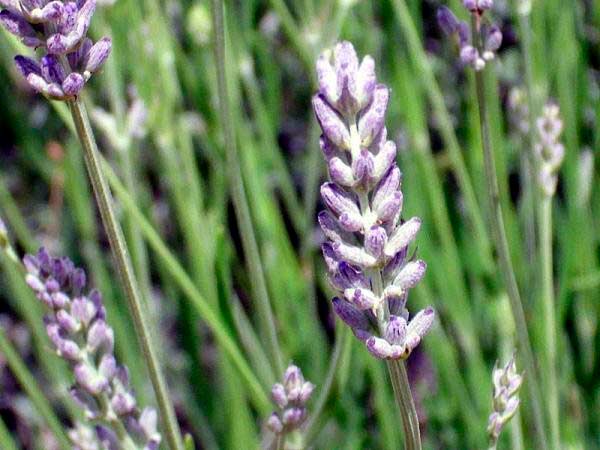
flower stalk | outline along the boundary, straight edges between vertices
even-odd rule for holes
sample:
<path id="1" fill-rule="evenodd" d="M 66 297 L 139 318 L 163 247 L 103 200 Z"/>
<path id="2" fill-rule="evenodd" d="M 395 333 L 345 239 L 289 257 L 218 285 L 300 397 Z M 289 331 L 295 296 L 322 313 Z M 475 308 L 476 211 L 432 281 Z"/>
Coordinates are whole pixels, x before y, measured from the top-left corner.
<path id="1" fill-rule="evenodd" d="M 121 228 L 117 221 L 113 206 L 113 200 L 102 170 L 97 146 L 85 107 L 80 98 L 67 101 L 84 151 L 84 159 L 103 222 L 115 260 L 117 269 L 128 300 L 137 333 L 155 392 L 164 427 L 167 442 L 171 450 L 179 450 L 183 449 L 180 430 L 176 420 L 174 408 L 168 393 L 167 387 L 152 340 L 150 321 L 147 317 L 137 282 L 134 275 L 131 262 Z"/>
<path id="2" fill-rule="evenodd" d="M 495 159 L 490 137 L 489 122 L 485 93 L 485 77 L 484 66 L 475 71 L 476 93 L 478 105 L 480 126 L 484 159 L 484 167 L 487 183 L 486 188 L 491 216 L 490 225 L 498 256 L 499 267 L 507 292 L 517 332 L 518 343 L 528 376 L 529 397 L 533 415 L 533 422 L 539 448 L 548 449 L 541 403 L 541 392 L 539 387 L 535 362 L 523 307 L 511 258 L 505 229 L 502 209 L 500 199 Z M 472 20 L 472 40 L 479 54 L 483 54 L 484 50 L 482 31 L 482 17 L 485 10 L 475 6 L 470 8 Z"/>
<path id="3" fill-rule="evenodd" d="M 421 221 L 417 216 L 405 221 L 401 220 L 403 197 L 400 187 L 401 174 L 395 162 L 396 145 L 387 139 L 385 117 L 390 91 L 385 85 L 377 83 L 373 58 L 366 56 L 360 63 L 352 44 L 343 41 L 331 52 L 325 52 L 316 63 L 320 91 L 313 97 L 313 107 L 322 130 L 320 145 L 328 165 L 331 181 L 321 185 L 321 195 L 328 210 L 319 213 L 318 219 L 326 239 L 322 249 L 329 273 L 329 281 L 340 296 L 333 299 L 333 309 L 374 357 L 388 361 L 390 374 L 405 433 L 406 448 L 421 449 L 417 418 L 403 361 L 407 358 L 429 330 L 434 320 L 434 311 L 430 306 L 411 317 L 406 306 L 408 291 L 423 278 L 426 268 L 424 261 L 408 257 L 408 249 L 419 230 Z"/>

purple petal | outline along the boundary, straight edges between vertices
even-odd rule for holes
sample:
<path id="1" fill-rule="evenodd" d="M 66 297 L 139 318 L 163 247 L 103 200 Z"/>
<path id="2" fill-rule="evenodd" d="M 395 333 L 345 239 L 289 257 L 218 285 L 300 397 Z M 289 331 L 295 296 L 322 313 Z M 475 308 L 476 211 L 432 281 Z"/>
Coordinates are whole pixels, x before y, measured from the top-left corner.
<path id="1" fill-rule="evenodd" d="M 92 73 L 96 72 L 103 64 L 106 60 L 110 54 L 112 46 L 112 42 L 110 38 L 104 37 L 91 47 L 87 56 L 87 60 L 85 66 L 85 71 Z"/>

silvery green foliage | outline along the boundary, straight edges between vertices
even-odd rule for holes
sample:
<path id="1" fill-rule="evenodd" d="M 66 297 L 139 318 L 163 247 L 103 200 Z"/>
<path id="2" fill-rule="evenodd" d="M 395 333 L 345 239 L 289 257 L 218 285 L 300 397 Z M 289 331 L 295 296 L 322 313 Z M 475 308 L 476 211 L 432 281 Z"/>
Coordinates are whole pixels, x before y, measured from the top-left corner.
<path id="1" fill-rule="evenodd" d="M 319 91 L 313 98 L 313 107 L 323 132 L 320 145 L 328 165 L 331 181 L 321 185 L 321 195 L 328 210 L 320 213 L 318 217 L 320 225 L 327 239 L 322 248 L 331 284 L 341 295 L 333 299 L 333 309 L 375 357 L 383 359 L 407 358 L 428 331 L 434 320 L 434 310 L 428 307 L 410 319 L 406 304 L 409 289 L 415 286 L 425 274 L 426 265 L 424 261 L 408 258 L 408 248 L 419 230 L 422 221 L 417 217 L 401 220 L 403 196 L 400 190 L 401 174 L 395 162 L 396 147 L 393 141 L 387 139 L 387 131 L 384 122 L 390 90 L 376 81 L 374 60 L 368 55 L 360 63 L 350 42 L 341 42 L 330 52 L 323 54 L 317 62 Z"/>
<path id="2" fill-rule="evenodd" d="M 11 33 L 18 37 L 26 46 L 43 50 L 43 55 L 39 62 L 34 59 L 19 55 L 14 58 L 17 68 L 33 89 L 52 99 L 65 100 L 77 96 L 93 73 L 99 70 L 109 55 L 111 48 L 111 39 L 106 36 L 94 44 L 86 35 L 96 6 L 96 0 L 61 1 L 57 0 L 0 0 L 0 23 Z"/>
<path id="3" fill-rule="evenodd" d="M 129 386 L 128 369 L 117 364 L 114 354 L 114 331 L 107 322 L 101 294 L 97 290 L 86 291 L 86 273 L 66 257 L 58 258 L 51 257 L 43 247 L 36 255 L 26 255 L 23 261 L 27 272 L 26 282 L 36 295 L 49 309 L 49 313 L 45 318 L 46 331 L 58 355 L 68 362 L 74 374 L 75 383 L 71 389 L 71 394 L 84 410 L 86 419 L 98 424 L 95 428 L 97 440 L 106 448 L 112 450 L 129 450 L 133 448 L 147 450 L 157 450 L 161 437 L 157 430 L 157 417 L 155 409 L 147 408 L 140 411 L 134 395 Z"/>
<path id="4" fill-rule="evenodd" d="M 565 149 L 563 144 L 559 140 L 563 127 L 563 123 L 560 117 L 560 113 L 558 105 L 552 103 L 548 103 L 543 110 L 542 116 L 538 118 L 536 122 L 538 141 L 534 146 L 534 151 L 538 159 L 538 181 L 543 194 L 550 197 L 555 194 L 559 169 L 564 158 Z"/>
<path id="5" fill-rule="evenodd" d="M 267 421 L 267 426 L 274 434 L 285 434 L 290 433 L 298 429 L 303 423 L 307 416 L 306 404 L 313 392 L 315 387 L 313 384 L 305 380 L 301 370 L 296 365 L 290 365 L 286 370 L 284 376 L 283 383 L 276 383 L 272 388 L 272 397 L 273 401 L 278 408 L 278 411 L 273 412 Z"/>
<path id="6" fill-rule="evenodd" d="M 497 362 L 494 368 L 492 376 L 493 386 L 493 411 L 488 420 L 488 433 L 492 444 L 496 443 L 502 430 L 505 425 L 515 414 L 519 405 L 519 399 L 518 394 L 522 381 L 522 375 L 517 373 L 514 356 L 503 367 L 499 367 Z"/>
<path id="7" fill-rule="evenodd" d="M 485 66 L 487 61 L 494 59 L 496 51 L 499 49 L 502 43 L 502 34 L 499 27 L 493 24 L 483 24 L 481 27 L 481 37 L 482 41 L 480 46 L 472 41 L 472 31 L 470 25 L 463 21 L 459 21 L 449 8 L 442 6 L 437 13 L 437 19 L 440 27 L 445 34 L 451 36 L 455 35 L 458 36 L 460 61 L 465 65 L 470 65 L 477 71 L 482 70 Z M 481 21 L 486 11 L 492 8 L 493 4 L 492 0 L 466 0 L 462 3 L 470 13 L 476 16 L 477 21 Z"/>

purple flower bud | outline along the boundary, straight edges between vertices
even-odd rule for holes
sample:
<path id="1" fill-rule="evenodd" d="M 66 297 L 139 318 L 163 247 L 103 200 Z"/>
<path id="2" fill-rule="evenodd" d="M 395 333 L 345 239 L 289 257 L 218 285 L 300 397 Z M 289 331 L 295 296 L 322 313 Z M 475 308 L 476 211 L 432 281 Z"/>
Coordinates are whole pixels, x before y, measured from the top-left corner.
<path id="1" fill-rule="evenodd" d="M 358 129 L 362 146 L 368 147 L 384 125 L 385 114 L 387 109 L 387 105 L 389 98 L 389 89 L 384 85 L 376 85 L 371 103 L 363 113 L 360 118 L 358 124 Z"/>
<path id="2" fill-rule="evenodd" d="M 407 332 L 407 323 L 404 318 L 399 316 L 391 315 L 385 330 L 385 339 L 391 344 L 398 345 L 402 345 L 405 340 Z"/>
<path id="3" fill-rule="evenodd" d="M 318 215 L 318 221 L 321 228 L 327 239 L 334 242 L 342 240 L 342 239 L 347 240 L 348 234 L 341 230 L 338 223 L 329 211 L 321 211 Z"/>
<path id="4" fill-rule="evenodd" d="M 299 403 L 303 405 L 306 404 L 309 399 L 314 391 L 315 387 L 314 383 L 306 382 L 302 385 L 300 396 L 298 398 Z"/>
<path id="5" fill-rule="evenodd" d="M 26 13 L 28 21 L 32 23 L 44 23 L 54 21 L 58 21 L 63 14 L 64 7 L 62 1 L 52 1 L 47 4 L 41 8 L 35 8 Z"/>
<path id="6" fill-rule="evenodd" d="M 329 160 L 329 173 L 332 180 L 336 183 L 343 186 L 347 187 L 352 186 L 355 182 L 355 180 L 352 169 L 338 157 L 334 157 Z"/>
<path id="7" fill-rule="evenodd" d="M 147 439 L 160 443 L 160 435 L 157 430 L 157 415 L 156 411 L 152 408 L 144 408 L 139 418 L 139 423 Z"/>
<path id="8" fill-rule="evenodd" d="M 463 0 L 463 3 L 464 7 L 470 11 L 477 11 L 478 7 L 478 0 Z"/>
<path id="9" fill-rule="evenodd" d="M 116 414 L 119 416 L 124 416 L 130 414 L 135 410 L 136 404 L 135 398 L 131 394 L 127 392 L 119 392 L 112 397 L 111 402 L 111 406 Z"/>
<path id="10" fill-rule="evenodd" d="M 404 266 L 397 276 L 394 281 L 394 285 L 395 285 L 403 289 L 409 289 L 415 287 L 420 281 L 423 277 L 425 273 L 427 266 L 425 262 L 420 260 L 409 262 Z"/>
<path id="11" fill-rule="evenodd" d="M 458 31 L 458 21 L 456 17 L 448 7 L 442 6 L 437 11 L 437 20 L 439 25 L 443 32 L 447 35 L 451 35 Z"/>
<path id="12" fill-rule="evenodd" d="M 24 78 L 27 78 L 28 75 L 32 73 L 39 75 L 41 75 L 41 68 L 37 62 L 30 58 L 18 55 L 14 59 L 17 68 Z M 28 256 L 33 259 L 32 255 L 26 255 Z M 30 268 L 26 269 L 31 272 Z"/>
<path id="13" fill-rule="evenodd" d="M 487 30 L 487 34 L 485 38 L 484 47 L 485 50 L 491 52 L 496 52 L 500 47 L 502 43 L 502 39 L 503 37 L 499 27 L 494 25 Z"/>
<path id="14" fill-rule="evenodd" d="M 290 408 L 285 410 L 282 416 L 282 421 L 285 426 L 294 428 L 301 424 L 304 420 L 306 416 L 306 412 L 305 408 Z"/>
<path id="15" fill-rule="evenodd" d="M 404 223 L 395 230 L 390 237 L 384 251 L 387 257 L 391 257 L 397 254 L 401 250 L 409 245 L 413 241 L 421 226 L 421 219 L 417 217 L 413 217 Z"/>
<path id="16" fill-rule="evenodd" d="M 471 38 L 469 25 L 465 22 L 463 21 L 458 22 L 457 30 L 459 38 L 459 43 L 461 48 L 469 44 Z"/>
<path id="17" fill-rule="evenodd" d="M 368 289 L 354 288 L 349 288 L 344 291 L 344 295 L 347 300 L 361 310 L 366 310 L 375 308 L 380 302 L 380 299 L 372 291 Z"/>
<path id="18" fill-rule="evenodd" d="M 420 341 L 427 333 L 432 326 L 435 316 L 433 308 L 429 307 L 417 313 L 417 314 L 409 323 L 407 329 L 407 337 L 406 339 L 407 347 L 412 351 Z"/>
<path id="19" fill-rule="evenodd" d="M 77 96 L 82 89 L 85 83 L 84 77 L 80 74 L 76 72 L 72 72 L 63 80 L 62 87 L 64 92 L 66 96 L 71 97 Z"/>
<path id="20" fill-rule="evenodd" d="M 360 267 L 372 267 L 376 264 L 377 260 L 366 252 L 363 248 L 347 244 L 341 241 L 332 244 L 332 248 L 339 259 Z"/>
<path id="21" fill-rule="evenodd" d="M 364 189 L 368 187 L 373 180 L 375 165 L 374 159 L 372 154 L 367 150 L 363 149 L 355 160 L 353 164 L 352 173 L 353 171 L 353 178 L 356 179 L 357 184 Z"/>
<path id="22" fill-rule="evenodd" d="M 466 45 L 461 48 L 460 53 L 460 58 L 463 64 L 468 65 L 474 65 L 479 58 L 479 52 L 474 46 L 470 45 Z"/>
<path id="23" fill-rule="evenodd" d="M 387 141 L 381 148 L 379 152 L 375 157 L 374 179 L 379 179 L 390 169 L 395 161 L 397 149 L 396 151 L 396 144 L 392 141 Z"/>
<path id="24" fill-rule="evenodd" d="M 401 191 L 396 191 L 393 195 L 387 198 L 381 202 L 375 211 L 377 215 L 378 219 L 381 223 L 386 223 L 394 221 L 399 214 L 402 208 L 403 204 L 403 195 Z"/>
<path id="25" fill-rule="evenodd" d="M 26 276 L 25 280 L 27 284 L 33 291 L 37 293 L 45 291 L 45 286 L 42 282 L 37 276 L 30 274 L 26 275 Z"/>
<path id="26" fill-rule="evenodd" d="M 41 43 L 34 28 L 22 17 L 8 10 L 2 10 L 0 13 L 0 23 L 8 32 L 22 39 L 24 44 L 29 47 L 38 47 Z"/>
<path id="27" fill-rule="evenodd" d="M 105 354 L 101 359 L 98 368 L 99 373 L 107 379 L 112 380 L 116 374 L 117 370 L 117 363 L 115 357 L 111 354 Z"/>
<path id="28" fill-rule="evenodd" d="M 108 386 L 108 380 L 97 372 L 96 370 L 87 363 L 78 363 L 73 370 L 77 383 L 91 395 L 96 396 L 103 392 Z"/>
<path id="29" fill-rule="evenodd" d="M 324 243 L 321 247 L 324 259 L 328 268 L 329 272 L 334 272 L 338 270 L 339 260 L 331 244 L 329 243 Z"/>
<path id="30" fill-rule="evenodd" d="M 405 352 L 404 346 L 400 345 L 392 345 L 384 339 L 373 336 L 366 341 L 366 345 L 369 352 L 374 356 L 379 359 L 398 359 L 402 357 Z"/>
<path id="31" fill-rule="evenodd" d="M 327 207 L 339 216 L 343 214 L 346 214 L 351 217 L 360 216 L 360 210 L 351 196 L 333 183 L 324 183 L 321 187 L 321 195 Z"/>
<path id="32" fill-rule="evenodd" d="M 56 316 L 57 323 L 59 324 L 62 329 L 71 334 L 78 331 L 80 326 L 79 322 L 71 315 L 65 310 L 61 309 L 62 310 L 57 311 Z"/>
<path id="33" fill-rule="evenodd" d="M 400 188 L 401 174 L 395 163 L 387 172 L 375 188 L 372 201 L 372 208 L 376 210 L 383 201 L 393 196 Z"/>
<path id="34" fill-rule="evenodd" d="M 338 114 L 320 95 L 313 96 L 313 107 L 317 118 L 325 136 L 335 145 L 341 149 L 348 149 L 350 146 L 350 137 L 348 129 Z"/>
<path id="35" fill-rule="evenodd" d="M 85 65 L 85 71 L 92 73 L 97 72 L 104 63 L 110 54 L 112 45 L 111 39 L 107 37 L 104 37 L 91 47 L 87 55 L 87 61 Z"/>
<path id="36" fill-rule="evenodd" d="M 340 319 L 354 330 L 359 330 L 368 331 L 370 324 L 366 315 L 355 306 L 344 300 L 336 297 L 332 300 L 334 312 L 340 317 Z"/>
<path id="37" fill-rule="evenodd" d="M 87 345 L 90 352 L 94 353 L 98 351 L 102 353 L 112 353 L 114 345 L 114 334 L 112 329 L 102 320 L 96 320 L 92 325 L 88 331 L 87 338 Z"/>
<path id="38" fill-rule="evenodd" d="M 65 308 L 70 304 L 70 300 L 68 296 L 64 293 L 62 292 L 56 292 L 51 295 L 52 302 L 52 306 L 56 309 L 60 309 Z"/>
<path id="39" fill-rule="evenodd" d="M 73 300 L 71 307 L 71 313 L 74 317 L 76 319 L 82 323 L 87 327 L 90 323 L 95 317 L 97 312 L 96 306 L 88 299 L 84 297 L 78 297 Z"/>
<path id="40" fill-rule="evenodd" d="M 272 431 L 273 433 L 277 434 L 281 433 L 283 429 L 283 425 L 276 412 L 272 413 L 267 421 L 267 425 L 268 429 Z"/>
<path id="41" fill-rule="evenodd" d="M 370 254 L 376 258 L 380 258 L 383 253 L 383 251 L 388 239 L 387 234 L 384 228 L 379 226 L 373 226 L 366 232 L 364 243 L 366 251 Z"/>
<path id="42" fill-rule="evenodd" d="M 65 72 L 58 58 L 54 55 L 45 55 L 41 60 L 41 71 L 42 75 L 48 83 L 54 83 L 61 84 L 65 77 Z"/>
<path id="43" fill-rule="evenodd" d="M 271 392 L 272 398 L 279 408 L 283 408 L 287 405 L 288 401 L 285 387 L 281 383 L 277 383 L 273 385 Z"/>

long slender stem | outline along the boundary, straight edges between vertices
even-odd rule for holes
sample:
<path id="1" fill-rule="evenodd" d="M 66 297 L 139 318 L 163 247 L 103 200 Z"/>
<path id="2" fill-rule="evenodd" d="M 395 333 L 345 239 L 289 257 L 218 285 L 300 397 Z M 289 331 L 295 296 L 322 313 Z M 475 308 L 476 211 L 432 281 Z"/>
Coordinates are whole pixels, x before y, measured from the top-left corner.
<path id="1" fill-rule="evenodd" d="M 536 367 L 528 331 L 523 307 L 510 255 L 499 194 L 498 182 L 494 156 L 490 136 L 488 115 L 485 96 L 485 80 L 483 71 L 476 71 L 475 77 L 484 160 L 484 166 L 487 183 L 487 192 L 491 216 L 490 223 L 498 257 L 499 268 L 507 291 L 516 328 L 520 352 L 524 362 L 527 375 L 527 383 L 533 415 L 534 430 L 538 439 L 537 448 L 548 449 L 547 439 L 544 430 L 544 423 L 541 402 L 541 392 L 539 387 Z M 472 18 L 473 34 L 473 40 L 481 50 L 480 16 L 474 13 Z"/>
<path id="2" fill-rule="evenodd" d="M 190 277 L 153 227 L 143 214 L 116 175 L 105 160 L 101 159 L 104 171 L 117 197 L 123 203 L 123 208 L 132 214 L 146 240 L 175 282 L 194 307 L 213 333 L 216 339 L 227 353 L 245 381 L 256 407 L 260 412 L 265 414 L 269 411 L 271 404 L 262 386 L 248 365 L 236 343 L 229 334 L 225 325 L 210 303 L 204 298 Z"/>
<path id="3" fill-rule="evenodd" d="M 556 348 L 557 334 L 554 292 L 552 266 L 553 268 L 552 243 L 552 197 L 544 195 L 541 200 L 538 212 L 539 239 L 540 251 L 541 287 L 545 320 L 544 325 L 544 339 L 546 351 L 544 373 L 544 391 L 547 397 L 550 432 L 551 447 L 556 450 L 560 449 L 559 416 L 559 394 L 558 389 Z"/>
<path id="4" fill-rule="evenodd" d="M 284 370 L 282 353 L 279 344 L 272 310 L 257 242 L 253 227 L 250 211 L 238 159 L 232 116 L 230 109 L 230 100 L 227 82 L 228 78 L 225 48 L 225 37 L 224 6 L 222 1 L 212 0 L 213 24 L 215 32 L 215 57 L 217 64 L 217 80 L 218 84 L 220 121 L 223 128 L 224 134 L 228 176 L 233 201 L 246 259 L 246 264 L 252 277 L 252 289 L 258 309 L 261 322 L 261 329 L 266 336 L 271 358 L 277 373 L 283 374 Z"/>
<path id="5" fill-rule="evenodd" d="M 138 285 L 133 272 L 131 262 L 121 229 L 113 209 L 113 199 L 101 169 L 100 156 L 84 105 L 80 99 L 68 101 L 75 126 L 84 151 L 84 158 L 104 226 L 107 233 L 119 275 L 127 297 L 137 333 L 152 382 L 163 421 L 166 440 L 171 450 L 183 450 L 183 445 L 178 424 L 176 420 L 174 408 L 168 393 L 166 384 L 152 339 L 150 323 L 145 313 L 147 309 L 143 303 Z"/>
<path id="6" fill-rule="evenodd" d="M 401 413 L 405 439 L 405 450 L 422 450 L 418 418 L 408 379 L 405 362 L 401 360 L 391 360 L 387 362 L 388 370 L 392 384 L 395 398 Z"/>
<path id="7" fill-rule="evenodd" d="M 67 450 L 71 448 L 69 440 L 64 432 L 64 428 L 57 417 L 48 401 L 41 390 L 37 382 L 22 360 L 20 356 L 8 339 L 3 328 L 4 327 L 0 327 L 0 351 L 6 360 L 10 369 L 21 386 L 31 400 L 37 411 L 44 419 L 63 450 Z"/>

